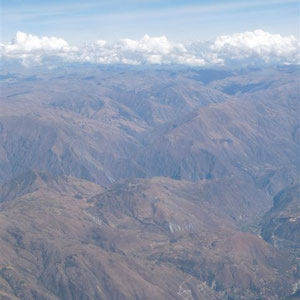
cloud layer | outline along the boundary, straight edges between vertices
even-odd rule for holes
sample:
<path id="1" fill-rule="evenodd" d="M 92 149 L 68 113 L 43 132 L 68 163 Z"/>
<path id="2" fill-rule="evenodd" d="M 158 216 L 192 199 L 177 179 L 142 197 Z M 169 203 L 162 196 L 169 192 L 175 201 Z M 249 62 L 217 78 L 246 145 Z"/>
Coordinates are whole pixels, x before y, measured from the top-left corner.
<path id="1" fill-rule="evenodd" d="M 76 58 L 78 61 L 82 61 L 94 63 L 101 63 L 105 64 L 109 63 L 132 64 L 132 65 L 147 64 L 182 64 L 202 66 L 206 64 L 206 62 L 202 56 L 193 54 L 181 43 L 174 43 L 168 40 L 166 36 L 156 37 L 152 37 L 145 35 L 141 40 L 122 39 L 113 43 L 109 43 L 101 40 L 83 47 Z"/>
<path id="2" fill-rule="evenodd" d="M 228 36 L 219 36 L 210 47 L 211 51 L 217 53 L 219 57 L 225 60 L 229 58 L 241 60 L 242 59 L 259 58 L 267 62 L 275 61 L 277 62 L 296 63 L 299 59 L 299 43 L 294 36 L 284 37 L 278 34 L 272 34 L 259 30 L 252 32 L 238 33 Z"/>
<path id="3" fill-rule="evenodd" d="M 10 58 L 19 59 L 25 64 L 54 62 L 56 60 L 62 60 L 68 62 L 85 62 L 99 64 L 127 64 L 131 65 L 150 64 L 175 64 L 195 66 L 224 65 L 232 63 L 247 63 L 251 64 L 259 62 L 269 64 L 273 63 L 290 64 L 300 63 L 299 51 L 300 49 L 299 43 L 294 36 L 283 37 L 277 34 L 271 34 L 261 30 L 257 30 L 252 32 L 238 33 L 231 35 L 218 36 L 215 41 L 207 45 L 197 43 L 186 45 L 169 41 L 166 36 L 156 37 L 152 37 L 145 35 L 141 40 L 123 39 L 111 43 L 101 40 L 79 47 L 74 47 L 68 44 L 64 39 L 55 37 L 39 37 L 21 32 L 18 32 L 15 37 L 10 43 L 4 44 L 0 44 L 1 56 L 5 58 Z"/>
<path id="4" fill-rule="evenodd" d="M 76 52 L 79 50 L 75 47 L 71 47 L 65 40 L 61 38 L 51 37 L 39 37 L 21 32 L 17 32 L 11 43 L 5 44 L 0 44 L 1 54 L 2 57 L 14 58 L 21 59 L 25 65 L 34 62 L 42 63 L 45 58 L 50 56 L 55 57 L 62 57 L 67 58 L 68 54 L 72 52 Z"/>

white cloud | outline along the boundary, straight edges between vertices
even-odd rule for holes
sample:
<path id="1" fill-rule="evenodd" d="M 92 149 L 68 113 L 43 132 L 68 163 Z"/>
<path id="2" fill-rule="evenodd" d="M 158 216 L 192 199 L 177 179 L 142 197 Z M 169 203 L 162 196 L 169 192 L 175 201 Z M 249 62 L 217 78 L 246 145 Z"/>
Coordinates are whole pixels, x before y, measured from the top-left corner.
<path id="1" fill-rule="evenodd" d="M 55 37 L 42 37 L 40 38 L 34 35 L 23 33 L 25 32 L 17 32 L 15 37 L 11 43 L 5 44 L 0 44 L 1 54 L 2 56 L 12 58 L 18 58 L 22 59 L 23 63 L 26 64 L 32 62 L 41 62 L 45 56 L 58 56 L 65 57 L 71 52 L 77 51 L 77 47 L 71 47 L 64 39 Z"/>
<path id="2" fill-rule="evenodd" d="M 267 62 L 275 61 L 287 63 L 294 63 L 299 62 L 299 49 L 300 51 L 299 43 L 294 36 L 283 37 L 278 34 L 271 34 L 261 30 L 257 30 L 252 32 L 238 33 L 231 35 L 226 35 L 218 37 L 209 49 L 223 59 L 238 59 L 236 60 L 244 59 L 259 58 Z"/>
<path id="3" fill-rule="evenodd" d="M 108 64 L 112 63 L 129 64 L 137 65 L 140 64 L 184 64 L 201 66 L 205 64 L 204 60 L 195 54 L 189 53 L 183 44 L 179 43 L 174 43 L 168 40 L 166 36 L 156 37 L 152 37 L 145 35 L 142 39 L 138 40 L 126 39 L 122 39 L 116 42 L 110 43 L 101 40 L 94 43 L 86 45 L 81 48 L 75 60 L 85 62 Z"/>
<path id="4" fill-rule="evenodd" d="M 207 44 L 194 44 L 186 45 L 169 41 L 166 36 L 156 37 L 151 37 L 146 35 L 139 40 L 134 40 L 126 38 L 115 42 L 109 42 L 101 40 L 77 48 L 69 45 L 64 39 L 55 37 L 39 37 L 29 34 L 18 32 L 11 43 L 4 44 L 0 44 L 1 54 L 4 57 L 21 59 L 24 64 L 37 63 L 44 63 L 50 60 L 59 59 L 68 62 L 86 62 L 98 64 L 128 64 L 132 65 L 147 64 L 178 64 L 194 66 L 216 65 L 232 63 L 232 60 L 243 61 L 251 63 L 258 60 L 268 63 L 296 63 L 300 61 L 299 54 L 299 43 L 296 38 L 292 36 L 286 37 L 276 34 L 272 34 L 259 30 L 251 32 L 239 33 L 231 35 L 217 37 L 213 43 Z"/>

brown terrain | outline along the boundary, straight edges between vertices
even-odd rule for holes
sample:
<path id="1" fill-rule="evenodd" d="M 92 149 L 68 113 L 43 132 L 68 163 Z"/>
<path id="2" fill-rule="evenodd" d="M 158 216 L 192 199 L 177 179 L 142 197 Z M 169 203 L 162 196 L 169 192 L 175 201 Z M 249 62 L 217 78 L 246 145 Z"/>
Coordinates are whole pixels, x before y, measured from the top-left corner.
<path id="1" fill-rule="evenodd" d="M 300 218 L 299 211 L 300 137 L 299 70 L 293 66 L 263 70 L 228 71 L 192 69 L 152 69 L 113 67 L 100 69 L 89 66 L 71 66 L 56 70 L 34 69 L 16 69 L 1 73 L 0 128 L 0 299 L 275 299 L 297 299 L 300 294 Z"/>

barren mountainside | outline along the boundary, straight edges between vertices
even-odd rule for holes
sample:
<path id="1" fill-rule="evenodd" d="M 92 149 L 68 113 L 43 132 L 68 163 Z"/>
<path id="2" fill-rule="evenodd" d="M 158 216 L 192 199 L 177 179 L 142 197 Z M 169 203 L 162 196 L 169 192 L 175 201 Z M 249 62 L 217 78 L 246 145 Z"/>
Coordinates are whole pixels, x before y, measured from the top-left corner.
<path id="1" fill-rule="evenodd" d="M 98 67 L 86 65 L 70 66 L 56 69 L 36 68 L 16 68 L 0 73 L 1 92 L 0 99 L 0 299 L 176 299 L 180 300 L 249 299 L 298 299 L 300 291 L 300 238 L 299 234 L 300 134 L 299 69 L 293 66 L 277 67 L 267 69 L 217 70 L 177 67 Z"/>

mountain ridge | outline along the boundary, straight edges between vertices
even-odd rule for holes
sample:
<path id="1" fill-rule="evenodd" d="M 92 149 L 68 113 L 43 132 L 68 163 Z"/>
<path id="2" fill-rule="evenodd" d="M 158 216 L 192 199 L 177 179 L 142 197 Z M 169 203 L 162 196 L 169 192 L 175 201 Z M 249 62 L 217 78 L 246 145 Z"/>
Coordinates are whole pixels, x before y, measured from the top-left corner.
<path id="1" fill-rule="evenodd" d="M 229 300 L 268 299 L 273 300 L 298 297 L 300 279 L 298 233 L 300 150 L 299 138 L 300 118 L 298 70 L 293 67 L 253 70 L 208 70 L 193 68 L 141 68 L 73 66 L 50 70 L 40 68 L 20 70 L 8 74 L 0 70 L 0 299 L 178 299 Z"/>

